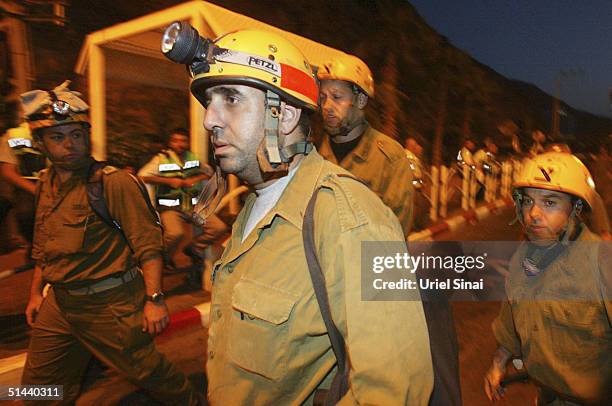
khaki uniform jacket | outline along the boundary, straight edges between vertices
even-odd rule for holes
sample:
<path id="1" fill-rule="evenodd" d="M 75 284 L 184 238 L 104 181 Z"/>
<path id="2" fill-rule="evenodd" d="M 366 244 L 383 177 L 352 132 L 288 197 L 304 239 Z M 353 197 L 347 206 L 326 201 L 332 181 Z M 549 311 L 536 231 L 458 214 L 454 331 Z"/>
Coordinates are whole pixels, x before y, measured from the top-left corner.
<path id="1" fill-rule="evenodd" d="M 128 241 L 129 245 L 119 231 L 109 226 L 95 214 L 88 201 L 86 188 L 87 176 L 87 169 L 74 173 L 70 179 L 61 185 L 52 167 L 42 172 L 39 185 L 32 256 L 42 268 L 43 279 L 49 283 L 69 285 L 73 287 L 84 286 L 96 280 L 126 271 L 150 259 L 161 256 L 163 247 L 161 227 L 149 209 L 135 180 L 130 174 L 112 167 L 105 167 L 103 176 L 104 188 L 104 197 L 112 217 L 119 222 Z"/>
<path id="2" fill-rule="evenodd" d="M 232 236 L 222 257 L 214 266 L 207 363 L 208 397 L 212 405 L 288 405 L 311 404 L 314 390 L 329 386 L 336 362 L 314 292 L 306 262 L 302 236 L 302 222 L 308 201 L 318 185 L 324 186 L 317 198 L 314 217 L 317 255 L 325 277 L 333 319 L 344 338 L 350 363 L 349 391 L 339 404 L 426 405 L 433 387 L 433 376 L 427 330 L 421 301 L 361 301 L 361 241 L 403 241 L 403 235 L 396 217 L 372 192 L 359 182 L 336 176 L 347 172 L 326 161 L 314 149 L 302 162 L 280 199 L 242 243 L 242 233 L 255 199 L 254 195 L 249 196 L 233 227 Z"/>
<path id="3" fill-rule="evenodd" d="M 380 197 L 384 204 L 391 208 L 399 220 L 406 237 L 411 230 L 414 201 L 413 173 L 410 167 L 410 163 L 402 146 L 394 140 L 368 125 L 357 146 L 340 162 L 338 163 L 331 147 L 329 137 L 323 136 L 319 149 L 323 157 L 347 170 L 352 174 L 363 181 Z"/>
<path id="4" fill-rule="evenodd" d="M 612 384 L 612 282 L 611 277 L 612 257 L 609 243 L 602 242 L 585 227 L 575 242 L 541 274 L 529 278 L 520 266 L 525 254 L 525 246 L 520 247 L 512 259 L 506 289 L 509 301 L 503 303 L 498 317 L 493 324 L 493 331 L 498 342 L 515 356 L 522 358 L 529 375 L 539 383 L 559 393 L 576 398 L 601 402 L 603 396 L 608 395 Z"/>

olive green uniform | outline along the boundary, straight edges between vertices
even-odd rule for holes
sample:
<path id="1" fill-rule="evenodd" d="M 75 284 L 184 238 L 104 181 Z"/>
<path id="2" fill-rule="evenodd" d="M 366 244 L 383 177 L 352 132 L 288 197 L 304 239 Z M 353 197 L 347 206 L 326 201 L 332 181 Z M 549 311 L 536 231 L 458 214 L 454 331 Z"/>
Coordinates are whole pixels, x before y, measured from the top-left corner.
<path id="1" fill-rule="evenodd" d="M 396 215 L 407 238 L 412 227 L 414 202 L 413 169 L 404 149 L 399 143 L 368 125 L 356 147 L 338 163 L 331 146 L 329 136 L 324 137 L 320 147 L 321 155 L 330 161 L 339 165 L 366 183 Z M 446 300 L 423 301 L 429 334 L 435 375 L 435 387 L 432 399 L 433 405 L 452 405 L 461 403 L 458 364 L 458 348 L 450 306 Z"/>
<path id="2" fill-rule="evenodd" d="M 157 218 L 149 209 L 135 180 L 126 172 L 107 167 L 103 176 L 105 199 L 111 215 L 120 223 L 126 238 L 117 230 L 104 223 L 93 211 L 89 204 L 86 190 L 87 170 L 76 171 L 65 183 L 60 183 L 52 168 L 43 172 L 38 190 L 33 257 L 41 268 L 43 280 L 51 284 L 52 288 L 42 304 L 33 327 L 22 383 L 33 385 L 63 385 L 64 397 L 62 404 L 71 404 L 77 399 L 83 374 L 91 354 L 122 373 L 166 404 L 195 404 L 195 394 L 185 377 L 155 349 L 151 335 L 142 331 L 144 296 L 144 282 L 137 265 L 160 256 L 162 251 L 162 237 Z M 93 294 L 89 290 L 93 284 L 122 275 L 126 283 Z"/>
<path id="3" fill-rule="evenodd" d="M 380 197 L 384 204 L 391 208 L 399 220 L 405 236 L 409 234 L 411 228 L 414 199 L 413 175 L 410 163 L 402 146 L 394 140 L 368 125 L 358 144 L 341 162 L 337 162 L 336 158 L 331 148 L 330 141 L 328 136 L 323 137 L 319 150 L 323 157 L 347 170 L 352 174 L 363 181 Z"/>
<path id="4" fill-rule="evenodd" d="M 255 195 L 249 196 L 233 227 L 232 236 L 222 257 L 214 266 L 207 367 L 209 401 L 213 405 L 288 405 L 311 404 L 314 390 L 329 386 L 336 362 L 314 292 L 306 261 L 302 235 L 302 223 L 308 201 L 318 186 L 323 186 L 317 198 L 314 214 L 315 242 L 318 258 L 325 277 L 333 319 L 344 339 L 350 364 L 349 391 L 339 404 L 427 405 L 433 384 L 432 367 L 425 321 L 421 301 L 361 301 L 361 241 L 403 241 L 403 235 L 396 217 L 372 192 L 359 182 L 337 176 L 347 172 L 323 159 L 316 151 L 312 151 L 302 162 L 278 201 L 242 242 L 242 234 L 255 200 Z"/>
<path id="5" fill-rule="evenodd" d="M 527 249 L 523 245 L 512 258 L 506 288 L 509 301 L 503 303 L 498 317 L 493 324 L 493 330 L 499 344 L 508 350 L 516 357 L 522 358 L 529 376 L 543 386 L 564 397 L 591 401 L 600 404 L 608 404 L 612 382 L 612 314 L 611 269 L 612 257 L 609 243 L 599 242 L 599 238 L 584 227 L 577 240 L 538 276 L 527 276 L 520 265 Z M 558 400 L 556 404 L 562 405 L 564 400 Z"/>

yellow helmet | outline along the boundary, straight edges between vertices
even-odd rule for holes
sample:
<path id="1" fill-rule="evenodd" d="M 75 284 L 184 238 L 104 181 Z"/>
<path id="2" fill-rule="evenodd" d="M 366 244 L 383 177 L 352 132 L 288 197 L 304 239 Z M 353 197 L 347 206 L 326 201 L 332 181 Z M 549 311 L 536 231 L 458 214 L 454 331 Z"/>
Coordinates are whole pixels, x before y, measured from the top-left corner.
<path id="1" fill-rule="evenodd" d="M 525 160 L 522 165 L 518 175 L 513 184 L 513 191 L 522 188 L 536 188 L 562 192 L 580 198 L 592 208 L 594 199 L 595 185 L 591 175 L 586 166 L 574 155 L 564 152 L 547 152 Z"/>
<path id="2" fill-rule="evenodd" d="M 369 68 L 362 60 L 355 56 L 347 54 L 344 54 L 343 56 L 323 64 L 317 71 L 317 76 L 319 80 L 341 80 L 353 83 L 357 86 L 369 97 L 374 97 L 374 82 L 372 74 Z"/>
<path id="3" fill-rule="evenodd" d="M 242 84 L 257 87 L 277 93 L 284 100 L 301 108 L 317 110 L 318 87 L 312 69 L 302 52 L 285 38 L 273 32 L 250 30 L 242 30 L 226 34 L 212 42 L 218 47 L 214 52 L 209 71 L 196 74 L 193 79 L 191 86 L 191 93 L 203 103 L 203 91 L 207 88 L 220 84 Z"/>

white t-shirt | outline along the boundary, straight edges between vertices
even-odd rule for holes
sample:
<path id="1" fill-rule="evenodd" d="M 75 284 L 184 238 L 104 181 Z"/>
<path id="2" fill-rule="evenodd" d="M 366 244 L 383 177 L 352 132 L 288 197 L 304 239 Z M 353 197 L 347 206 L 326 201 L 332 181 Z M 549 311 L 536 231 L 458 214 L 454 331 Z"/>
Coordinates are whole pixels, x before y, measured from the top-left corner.
<path id="1" fill-rule="evenodd" d="M 283 192 L 294 175 L 301 162 L 301 160 L 295 167 L 290 169 L 288 174 L 270 185 L 262 189 L 256 190 L 257 197 L 250 212 L 249 217 L 245 225 L 242 237 L 242 243 L 248 237 L 255 227 L 272 208 L 273 208 L 280 198 Z"/>

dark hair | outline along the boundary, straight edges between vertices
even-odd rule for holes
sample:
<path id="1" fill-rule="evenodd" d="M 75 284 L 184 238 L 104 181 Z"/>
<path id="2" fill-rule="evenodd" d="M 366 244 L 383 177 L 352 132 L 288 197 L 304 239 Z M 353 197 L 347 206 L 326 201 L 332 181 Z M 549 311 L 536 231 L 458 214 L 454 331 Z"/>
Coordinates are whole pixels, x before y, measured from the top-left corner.
<path id="1" fill-rule="evenodd" d="M 43 131 L 49 128 L 58 127 L 56 126 L 71 124 L 81 124 L 81 125 L 85 131 L 86 130 L 89 135 L 91 126 L 89 123 L 83 122 L 67 122 L 67 123 L 46 127 L 40 127 L 33 130 L 31 130 L 31 134 L 34 140 L 38 140 L 42 141 L 42 139 Z"/>
<path id="2" fill-rule="evenodd" d="M 297 126 L 301 131 L 305 138 L 307 138 L 310 132 L 311 128 L 311 121 L 313 113 L 313 111 L 306 109 L 301 109 L 301 113 Z"/>
<path id="3" fill-rule="evenodd" d="M 170 133 L 170 135 L 176 134 L 180 135 L 185 136 L 190 139 L 190 135 L 188 130 L 183 127 L 176 127 L 178 128 L 174 128 Z"/>

